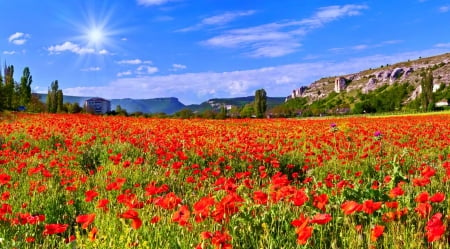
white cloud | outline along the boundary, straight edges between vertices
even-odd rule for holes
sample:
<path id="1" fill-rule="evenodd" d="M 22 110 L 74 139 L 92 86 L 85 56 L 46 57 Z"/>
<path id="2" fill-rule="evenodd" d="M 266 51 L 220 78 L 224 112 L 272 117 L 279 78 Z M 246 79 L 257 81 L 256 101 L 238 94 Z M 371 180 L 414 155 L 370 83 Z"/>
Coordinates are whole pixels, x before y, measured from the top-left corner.
<path id="1" fill-rule="evenodd" d="M 211 98 L 221 97 L 252 96 L 257 89 L 264 88 L 270 96 L 287 96 L 294 89 L 304 85 L 308 85 L 314 81 L 323 77 L 352 73 L 369 68 L 376 68 L 380 66 L 397 62 L 444 53 L 448 50 L 444 48 L 436 49 L 386 55 L 376 55 L 361 57 L 355 57 L 349 60 L 325 61 L 292 64 L 248 70 L 224 72 L 209 72 L 176 74 L 153 76 L 142 76 L 116 79 L 105 86 L 95 87 L 80 87 L 63 89 L 65 94 L 79 96 L 91 96 L 96 95 L 108 98 L 135 98 L 178 97 L 184 104 L 199 103 Z"/>
<path id="2" fill-rule="evenodd" d="M 374 44 L 361 44 L 348 47 L 333 48 L 329 49 L 330 52 L 339 53 L 345 52 L 348 51 L 360 51 L 365 50 L 382 47 L 390 45 L 393 45 L 398 44 L 404 42 L 401 40 L 386 40 L 388 41 L 384 41 Z"/>
<path id="3" fill-rule="evenodd" d="M 195 25 L 185 28 L 176 31 L 182 32 L 186 32 L 191 31 L 198 30 L 207 26 L 211 26 L 213 25 L 217 26 L 220 25 L 224 25 L 231 22 L 240 17 L 249 16 L 254 14 L 257 12 L 254 10 L 250 10 L 246 11 L 242 11 L 226 12 L 222 14 L 209 17 L 205 18 L 199 23 Z"/>
<path id="4" fill-rule="evenodd" d="M 16 51 L 3 51 L 3 54 L 8 55 L 12 55 L 16 54 Z"/>
<path id="5" fill-rule="evenodd" d="M 125 37 L 124 37 L 120 39 L 123 41 L 127 41 L 129 39 Z"/>
<path id="6" fill-rule="evenodd" d="M 103 49 L 97 52 L 101 55 L 106 55 L 111 53 L 105 49 Z"/>
<path id="7" fill-rule="evenodd" d="M 438 43 L 440 44 L 436 44 L 435 47 L 440 48 L 450 48 L 450 43 Z"/>
<path id="8" fill-rule="evenodd" d="M 448 12 L 450 9 L 450 5 L 444 5 L 446 6 L 442 6 L 439 8 L 439 12 L 444 13 Z"/>
<path id="9" fill-rule="evenodd" d="M 90 72 L 99 71 L 102 69 L 99 67 L 91 67 L 87 68 L 81 69 L 81 71 Z"/>
<path id="10" fill-rule="evenodd" d="M 214 47 L 237 48 L 249 51 L 244 54 L 253 57 L 277 57 L 296 52 L 301 45 L 300 40 L 310 31 L 321 27 L 327 23 L 331 22 L 343 17 L 350 16 L 360 15 L 361 11 L 368 8 L 366 5 L 351 5 L 337 6 L 338 5 L 320 8 L 311 17 L 300 20 L 292 21 L 275 22 L 247 28 L 229 30 L 202 42 L 203 45 Z"/>
<path id="11" fill-rule="evenodd" d="M 73 43 L 69 41 L 67 41 L 63 43 L 64 44 L 50 46 L 47 50 L 51 53 L 49 54 L 60 54 L 61 52 L 65 52 L 67 51 L 78 54 L 82 55 L 83 54 L 91 54 L 96 53 L 95 49 L 91 48 L 83 47 L 81 47 L 77 44 Z"/>
<path id="12" fill-rule="evenodd" d="M 140 5 L 148 6 L 157 5 L 162 5 L 172 1 L 173 0 L 137 0 L 137 3 Z"/>
<path id="13" fill-rule="evenodd" d="M 129 71 L 121 72 L 117 73 L 117 77 L 120 77 L 132 75 L 132 74 L 131 70 L 127 70 Z"/>
<path id="14" fill-rule="evenodd" d="M 16 45 L 22 45 L 26 43 L 28 38 L 30 38 L 30 36 L 31 35 L 20 32 L 17 32 L 9 36 L 8 41 Z"/>
<path id="15" fill-rule="evenodd" d="M 147 66 L 142 66 L 144 65 L 140 66 L 136 69 L 136 73 L 139 74 L 153 74 L 159 71 L 157 67 Z"/>
<path id="16" fill-rule="evenodd" d="M 142 60 L 138 59 L 134 59 L 130 60 L 125 60 L 117 61 L 118 64 L 126 64 L 135 65 L 142 64 L 143 62 Z"/>
<path id="17" fill-rule="evenodd" d="M 177 71 L 187 69 L 187 66 L 182 64 L 172 64 L 172 69 L 171 67 L 170 71 Z"/>

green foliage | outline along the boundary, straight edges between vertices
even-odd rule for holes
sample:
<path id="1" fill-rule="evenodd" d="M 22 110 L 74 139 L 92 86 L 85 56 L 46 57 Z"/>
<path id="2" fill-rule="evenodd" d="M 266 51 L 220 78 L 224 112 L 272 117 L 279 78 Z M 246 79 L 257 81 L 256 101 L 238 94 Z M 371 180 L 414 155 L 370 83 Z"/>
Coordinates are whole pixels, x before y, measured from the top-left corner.
<path id="1" fill-rule="evenodd" d="M 51 86 L 48 92 L 47 99 L 46 104 L 47 102 L 47 111 L 50 113 L 62 112 L 63 110 L 63 94 L 62 90 L 59 89 L 58 80 L 56 80 L 51 83 Z"/>
<path id="2" fill-rule="evenodd" d="M 431 111 L 434 109 L 434 105 L 435 99 L 434 101 L 433 86 L 433 76 L 432 71 L 428 70 L 421 74 L 422 78 L 420 82 L 421 88 L 422 88 L 422 92 L 420 96 L 422 109 L 426 111 Z"/>
<path id="3" fill-rule="evenodd" d="M 260 89 L 255 92 L 254 108 L 255 114 L 257 118 L 262 118 L 267 108 L 267 95 L 264 89 Z"/>
<path id="4" fill-rule="evenodd" d="M 307 98 L 293 98 L 280 105 L 276 106 L 269 110 L 270 114 L 276 117 L 291 117 L 296 116 L 302 113 L 302 112 L 306 107 L 308 102 Z"/>
<path id="5" fill-rule="evenodd" d="M 31 93 L 31 89 L 32 77 L 30 71 L 28 67 L 25 67 L 23 71 L 23 75 L 21 78 L 20 86 L 19 91 L 20 100 L 19 104 L 23 106 L 26 106 L 31 100 L 32 95 Z"/>
<path id="6" fill-rule="evenodd" d="M 359 93 L 358 96 L 361 101 L 355 104 L 352 112 L 358 114 L 364 113 L 385 112 L 393 111 L 401 109 L 405 100 L 409 94 L 413 90 L 409 83 L 404 83 L 400 84 L 396 83 L 391 86 L 386 85 L 379 88 L 372 92 L 365 94 Z"/>
<path id="7" fill-rule="evenodd" d="M 176 112 L 174 116 L 177 117 L 184 119 L 188 119 L 194 117 L 194 114 L 192 110 L 186 108 L 181 110 L 177 112 Z"/>
<path id="8" fill-rule="evenodd" d="M 240 113 L 240 116 L 243 117 L 252 117 L 252 116 L 254 112 L 254 104 L 252 103 L 248 103 L 250 104 L 246 104 L 242 109 Z"/>

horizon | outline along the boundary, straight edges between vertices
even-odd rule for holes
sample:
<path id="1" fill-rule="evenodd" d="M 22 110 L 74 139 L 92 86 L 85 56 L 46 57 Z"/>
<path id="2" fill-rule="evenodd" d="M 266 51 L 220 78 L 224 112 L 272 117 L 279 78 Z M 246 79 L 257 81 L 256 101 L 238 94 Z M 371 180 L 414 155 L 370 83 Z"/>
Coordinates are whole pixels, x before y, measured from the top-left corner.
<path id="1" fill-rule="evenodd" d="M 13 22 L 0 30 L 1 61 L 15 67 L 15 80 L 20 79 L 24 67 L 28 66 L 33 77 L 32 92 L 45 93 L 53 80 L 57 80 L 65 95 L 81 97 L 101 97 L 107 99 L 146 99 L 175 97 L 184 105 L 198 104 L 213 98 L 231 98 L 252 96 L 257 89 L 264 88 L 269 96 L 284 97 L 290 94 L 293 89 L 309 85 L 320 78 L 347 74 L 388 64 L 446 53 L 450 51 L 450 33 L 445 32 L 450 15 L 450 2 L 441 0 L 422 0 L 386 2 L 374 1 L 339 1 L 338 5 L 330 1 L 299 3 L 294 0 L 286 0 L 281 5 L 278 1 L 268 0 L 263 3 L 244 3 L 234 0 L 218 0 L 211 4 L 207 1 L 169 0 L 98 1 L 74 0 L 61 2 L 49 1 L 16 0 L 2 3 L 2 17 Z"/>

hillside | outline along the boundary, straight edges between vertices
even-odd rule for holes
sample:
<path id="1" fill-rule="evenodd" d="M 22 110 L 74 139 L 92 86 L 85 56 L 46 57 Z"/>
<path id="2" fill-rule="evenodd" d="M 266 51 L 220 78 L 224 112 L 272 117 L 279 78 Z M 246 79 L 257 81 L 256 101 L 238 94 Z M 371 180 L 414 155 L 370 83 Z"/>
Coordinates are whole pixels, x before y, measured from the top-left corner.
<path id="1" fill-rule="evenodd" d="M 235 106 L 241 108 L 246 105 L 254 101 L 254 96 L 246 96 L 248 97 L 225 98 L 214 98 L 204 102 L 198 105 L 189 105 L 185 107 L 191 110 L 200 112 L 207 110 L 219 110 L 221 106 L 228 106 L 229 109 L 231 106 Z M 267 97 L 267 104 L 268 108 L 272 108 L 285 102 L 285 98 L 281 97 Z"/>
<path id="2" fill-rule="evenodd" d="M 419 59 L 411 61 L 401 62 L 391 65 L 383 65 L 378 68 L 365 70 L 357 73 L 328 77 L 317 80 L 308 86 L 293 90 L 293 93 L 287 98 L 298 97 L 304 97 L 308 98 L 310 102 L 328 97 L 330 93 L 335 92 L 335 80 L 342 79 L 344 84 L 340 87 L 339 92 L 344 92 L 349 93 L 359 91 L 363 93 L 367 93 L 385 85 L 392 85 L 395 83 L 409 83 L 414 87 L 415 91 L 411 96 L 411 100 L 415 98 L 420 91 L 419 86 L 420 78 L 420 74 L 423 69 L 432 69 L 435 84 L 437 88 L 442 83 L 446 85 L 450 85 L 450 53 Z"/>
<path id="3" fill-rule="evenodd" d="M 300 115 L 305 116 L 328 114 L 336 114 L 376 112 L 396 111 L 404 109 L 420 110 L 420 101 L 418 97 L 421 93 L 421 86 L 422 74 L 426 71 L 431 71 L 433 78 L 433 87 L 434 97 L 436 102 L 450 98 L 450 53 L 410 61 L 402 62 L 391 65 L 383 65 L 378 68 L 364 70 L 357 73 L 328 77 L 317 80 L 308 86 L 304 86 L 294 90 L 286 99 L 286 103 L 270 111 L 282 116 Z"/>

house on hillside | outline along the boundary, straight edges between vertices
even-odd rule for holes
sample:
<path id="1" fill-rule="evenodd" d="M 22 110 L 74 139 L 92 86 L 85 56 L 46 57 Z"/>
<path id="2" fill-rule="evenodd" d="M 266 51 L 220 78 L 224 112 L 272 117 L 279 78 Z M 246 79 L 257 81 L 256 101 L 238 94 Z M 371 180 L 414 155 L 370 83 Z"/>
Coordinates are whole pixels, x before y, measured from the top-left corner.
<path id="1" fill-rule="evenodd" d="M 340 93 L 341 91 L 345 90 L 346 84 L 346 79 L 343 77 L 338 77 L 335 79 L 335 83 L 334 90 L 336 93 Z"/>
<path id="2" fill-rule="evenodd" d="M 442 100 L 441 100 L 435 103 L 435 106 L 438 107 L 445 107 L 450 106 L 449 101 L 448 99 L 444 99 Z"/>
<path id="3" fill-rule="evenodd" d="M 95 98 L 91 98 L 86 100 L 84 104 L 84 106 L 87 112 L 92 113 L 99 114 L 103 114 L 107 113 L 111 111 L 111 102 L 108 100 L 101 98 L 97 97 Z"/>

